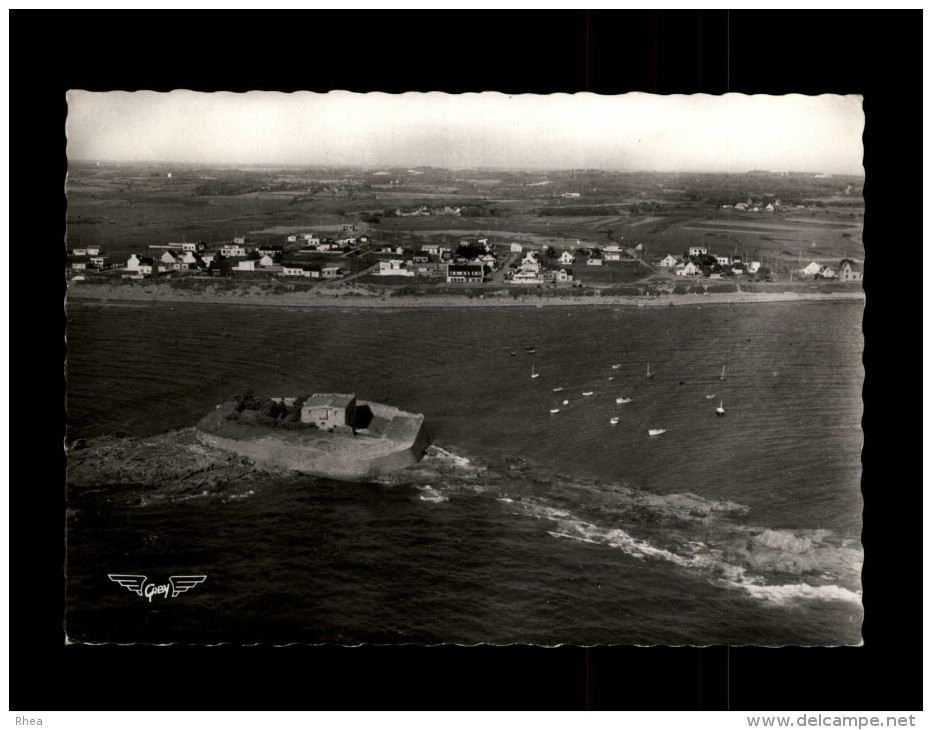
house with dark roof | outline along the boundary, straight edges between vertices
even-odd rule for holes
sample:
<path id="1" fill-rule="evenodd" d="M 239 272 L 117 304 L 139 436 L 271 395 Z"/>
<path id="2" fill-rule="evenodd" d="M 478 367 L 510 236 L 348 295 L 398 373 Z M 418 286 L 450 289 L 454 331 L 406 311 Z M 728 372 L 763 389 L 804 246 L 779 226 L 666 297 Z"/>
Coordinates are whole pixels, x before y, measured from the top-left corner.
<path id="1" fill-rule="evenodd" d="M 838 274 L 838 279 L 841 281 L 860 281 L 863 277 L 863 270 L 861 265 L 849 259 L 843 259 L 840 263 Z"/>
<path id="2" fill-rule="evenodd" d="M 485 266 L 480 264 L 449 264 L 447 268 L 447 283 L 482 283 L 485 275 Z"/>

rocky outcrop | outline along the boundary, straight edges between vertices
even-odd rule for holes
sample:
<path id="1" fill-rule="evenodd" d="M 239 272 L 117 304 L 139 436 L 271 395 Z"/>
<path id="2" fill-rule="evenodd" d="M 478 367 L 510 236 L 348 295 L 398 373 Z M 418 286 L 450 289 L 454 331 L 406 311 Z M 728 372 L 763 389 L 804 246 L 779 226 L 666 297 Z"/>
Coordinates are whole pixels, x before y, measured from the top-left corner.
<path id="1" fill-rule="evenodd" d="M 428 442 L 423 416 L 404 412 L 390 406 L 359 400 L 357 408 L 368 406 L 374 416 L 370 428 L 353 434 L 333 433 L 316 429 L 294 429 L 265 427 L 242 424 L 230 418 L 236 410 L 233 402 L 222 404 L 198 423 L 196 434 L 201 443 L 212 448 L 232 452 L 268 467 L 291 470 L 316 476 L 346 481 L 367 482 L 416 464 Z"/>

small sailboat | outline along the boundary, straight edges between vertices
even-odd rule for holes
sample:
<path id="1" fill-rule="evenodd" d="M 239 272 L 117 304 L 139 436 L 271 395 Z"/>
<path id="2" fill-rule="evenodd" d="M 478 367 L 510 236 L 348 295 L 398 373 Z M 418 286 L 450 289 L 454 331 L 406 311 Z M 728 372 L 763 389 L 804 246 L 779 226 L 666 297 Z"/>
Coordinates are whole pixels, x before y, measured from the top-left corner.
<path id="1" fill-rule="evenodd" d="M 539 373 L 536 373 L 533 364 L 532 366 L 531 379 L 535 379 L 539 377 Z"/>
<path id="2" fill-rule="evenodd" d="M 612 366 L 611 366 L 613 370 L 617 370 L 620 368 L 620 364 L 612 364 Z"/>
<path id="3" fill-rule="evenodd" d="M 666 431 L 666 429 L 649 429 L 648 432 L 649 436 L 658 436 L 664 434 Z"/>
<path id="4" fill-rule="evenodd" d="M 592 391 L 582 392 L 583 397 L 584 396 L 589 396 L 593 395 L 593 393 Z"/>
<path id="5" fill-rule="evenodd" d="M 723 407 L 723 401 L 720 401 L 720 405 L 716 410 L 716 415 L 721 416 L 725 415 L 725 411 Z"/>
<path id="6" fill-rule="evenodd" d="M 704 396 L 707 399 L 713 399 L 715 396 L 715 394 L 708 394 Z"/>
<path id="7" fill-rule="evenodd" d="M 615 416 L 610 419 L 610 423 L 611 425 L 615 425 L 620 421 L 619 417 Z"/>
<path id="8" fill-rule="evenodd" d="M 632 398 L 628 397 L 620 397 L 616 398 L 616 404 L 624 404 L 628 403 L 632 401 Z"/>
<path id="9" fill-rule="evenodd" d="M 552 389 L 552 392 L 557 393 L 557 392 L 561 392 L 565 389 L 562 387 L 557 387 Z"/>
<path id="10" fill-rule="evenodd" d="M 722 371 L 720 376 L 720 380 L 724 381 L 725 379 L 725 364 L 723 364 L 723 366 Z"/>
<path id="11" fill-rule="evenodd" d="M 553 414 L 558 413 L 560 409 L 558 408 L 552 408 L 554 409 L 550 409 L 550 413 Z"/>
<path id="12" fill-rule="evenodd" d="M 647 366 L 647 370 L 646 377 L 649 379 L 653 377 L 653 375 L 650 370 L 650 366 L 648 362 Z"/>

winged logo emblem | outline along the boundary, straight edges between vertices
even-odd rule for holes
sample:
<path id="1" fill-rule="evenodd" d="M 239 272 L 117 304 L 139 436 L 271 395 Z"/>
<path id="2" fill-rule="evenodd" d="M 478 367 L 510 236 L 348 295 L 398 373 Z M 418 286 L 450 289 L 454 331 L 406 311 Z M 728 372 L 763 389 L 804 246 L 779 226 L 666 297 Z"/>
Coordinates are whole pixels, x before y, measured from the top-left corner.
<path id="1" fill-rule="evenodd" d="M 205 581 L 207 577 L 206 575 L 187 575 L 185 576 L 172 576 L 168 579 L 172 587 L 172 599 Z"/>
<path id="2" fill-rule="evenodd" d="M 140 596 L 143 596 L 143 586 L 148 577 L 141 575 L 113 574 L 108 574 L 108 578 Z"/>
<path id="3" fill-rule="evenodd" d="M 148 580 L 147 576 L 143 575 L 121 574 L 107 574 L 110 580 L 147 599 L 151 602 L 154 596 L 163 595 L 167 598 L 175 598 L 181 594 L 206 581 L 207 575 L 182 575 L 170 576 L 168 584 L 156 584 Z"/>

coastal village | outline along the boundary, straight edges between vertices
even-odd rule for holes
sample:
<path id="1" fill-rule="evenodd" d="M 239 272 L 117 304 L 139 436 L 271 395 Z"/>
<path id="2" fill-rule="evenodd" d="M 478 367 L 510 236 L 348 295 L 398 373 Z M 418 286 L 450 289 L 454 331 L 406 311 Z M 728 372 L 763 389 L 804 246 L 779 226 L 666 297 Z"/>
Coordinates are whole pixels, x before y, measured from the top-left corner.
<path id="1" fill-rule="evenodd" d="M 642 244 L 626 245 L 622 243 L 595 244 L 578 241 L 563 249 L 474 235 L 443 242 L 428 242 L 416 247 L 380 242 L 358 229 L 356 224 L 344 224 L 332 235 L 313 233 L 286 234 L 276 243 L 254 242 L 247 236 L 235 236 L 230 242 L 209 246 L 202 241 L 157 243 L 122 260 L 115 260 L 97 245 L 71 249 L 66 261 L 73 281 L 86 280 L 89 275 L 136 280 L 187 276 L 249 280 L 264 279 L 338 281 L 366 277 L 368 284 L 402 280 L 479 285 L 487 283 L 523 286 L 571 286 L 589 278 L 583 274 L 574 274 L 574 266 L 610 268 L 617 261 L 645 267 L 641 276 L 667 272 L 675 279 L 712 280 L 752 277 L 759 281 L 772 281 L 776 273 L 766 260 L 746 257 L 734 251 L 730 255 L 715 252 L 705 245 L 691 245 L 680 254 L 668 253 L 660 259 L 647 260 Z M 864 275 L 861 263 L 851 259 L 836 261 L 813 260 L 789 272 L 791 279 L 860 281 Z"/>

